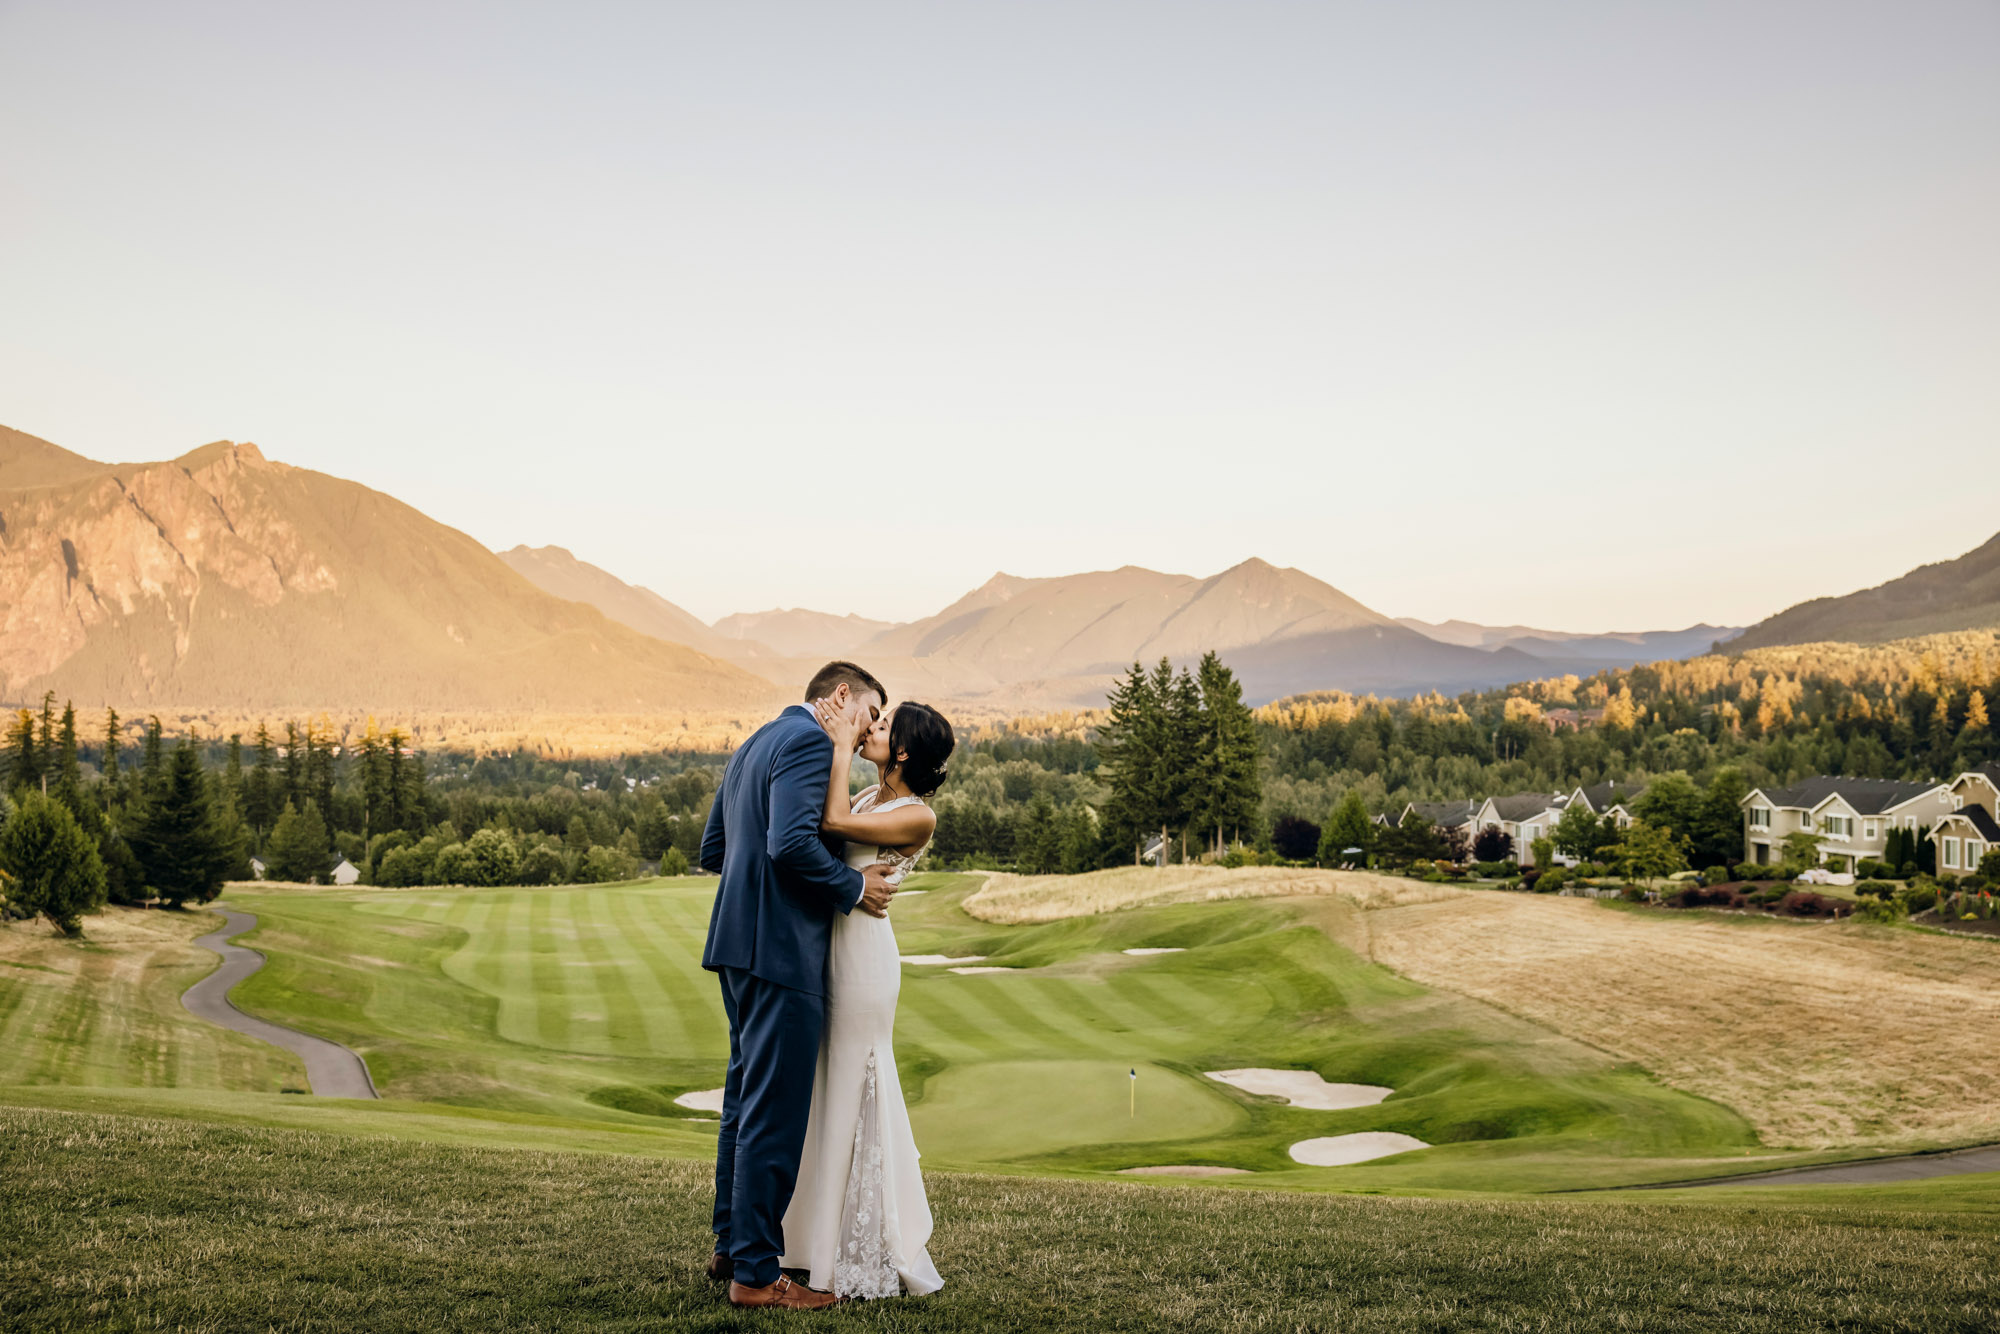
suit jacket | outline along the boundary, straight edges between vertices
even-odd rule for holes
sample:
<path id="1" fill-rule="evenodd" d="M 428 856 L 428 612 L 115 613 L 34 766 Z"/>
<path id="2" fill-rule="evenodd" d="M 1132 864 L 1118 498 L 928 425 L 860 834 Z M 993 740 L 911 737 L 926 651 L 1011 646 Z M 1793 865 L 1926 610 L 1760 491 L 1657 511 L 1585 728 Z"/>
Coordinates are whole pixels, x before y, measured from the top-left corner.
<path id="1" fill-rule="evenodd" d="M 849 913 L 862 898 L 863 873 L 847 866 L 820 830 L 834 745 L 809 708 L 793 705 L 759 730 L 731 758 L 711 810 L 701 850 L 700 867 L 720 874 L 703 960 L 705 969 L 737 968 L 779 985 L 823 997 L 825 967 L 834 913 Z"/>

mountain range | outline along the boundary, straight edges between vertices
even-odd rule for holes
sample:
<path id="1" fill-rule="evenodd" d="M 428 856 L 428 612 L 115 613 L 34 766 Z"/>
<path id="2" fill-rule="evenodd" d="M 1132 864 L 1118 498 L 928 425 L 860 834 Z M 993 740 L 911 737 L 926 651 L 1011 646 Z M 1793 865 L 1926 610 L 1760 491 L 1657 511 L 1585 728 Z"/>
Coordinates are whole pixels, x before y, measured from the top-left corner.
<path id="1" fill-rule="evenodd" d="M 281 709 L 413 708 L 616 712 L 761 706 L 777 693 L 769 681 L 727 661 L 636 630 L 589 605 L 546 593 L 473 539 L 363 485 L 267 460 L 254 445 L 217 442 L 161 464 L 101 464 L 19 432 L 0 434 L 0 697 L 21 703 L 49 688 L 82 704 L 230 706 Z"/>
<path id="2" fill-rule="evenodd" d="M 1794 606 L 1746 630 L 1730 647 L 1734 649 L 1832 641 L 1875 643 L 1937 633 L 2000 626 L 2000 534 L 1955 560 L 1928 564 L 1881 585 L 1842 596 L 1815 599 Z"/>
<path id="3" fill-rule="evenodd" d="M 933 615 L 902 624 L 793 608 L 727 616 L 710 625 L 665 597 L 549 545 L 496 552 L 367 486 L 268 460 L 254 445 L 216 442 L 164 463 L 102 464 L 20 432 L 0 428 L 0 698 L 21 703 L 50 688 L 81 703 L 220 705 L 254 709 L 421 709 L 643 712 L 757 709 L 787 697 L 827 657 L 857 657 L 879 673 L 894 693 L 979 703 L 997 712 L 1098 705 L 1116 672 L 1163 656 L 1182 664 L 1213 648 L 1235 669 L 1252 703 L 1316 688 L 1396 694 L 1460 690 L 1696 654 L 1723 640 L 1732 649 L 1826 638 L 1865 639 L 2000 624 L 2000 542 L 1862 593 L 1801 604 L 1741 633 L 1723 626 L 1592 634 L 1387 617 L 1312 575 L 1252 559 L 1205 578 L 1132 566 L 1044 579 L 999 574 Z"/>

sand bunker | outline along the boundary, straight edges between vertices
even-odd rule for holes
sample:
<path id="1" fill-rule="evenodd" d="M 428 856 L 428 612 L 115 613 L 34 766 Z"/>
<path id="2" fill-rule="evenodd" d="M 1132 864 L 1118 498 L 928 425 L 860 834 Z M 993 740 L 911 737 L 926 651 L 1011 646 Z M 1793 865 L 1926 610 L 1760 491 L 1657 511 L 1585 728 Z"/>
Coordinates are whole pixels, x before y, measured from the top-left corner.
<path id="1" fill-rule="evenodd" d="M 721 1113 L 726 1090 L 720 1088 L 709 1090 L 688 1092 L 674 1098 L 674 1104 L 693 1110 Z"/>
<path id="2" fill-rule="evenodd" d="M 1254 1094 L 1284 1098 L 1297 1107 L 1318 1110 L 1339 1110 L 1379 1104 L 1395 1090 L 1387 1087 L 1360 1084 L 1328 1083 L 1317 1072 L 1264 1068 L 1243 1069 L 1206 1072 L 1208 1077 Z"/>
<path id="3" fill-rule="evenodd" d="M 986 966 L 982 967 L 954 967 L 948 970 L 955 974 L 970 975 L 1018 971 L 1015 969 L 1002 966 Z"/>
<path id="4" fill-rule="evenodd" d="M 924 955 L 900 955 L 901 962 L 906 964 L 930 966 L 935 965 L 948 965 L 974 963 L 982 960 L 987 956 L 951 956 L 939 954 L 928 954 Z"/>
<path id="5" fill-rule="evenodd" d="M 1294 1160 L 1305 1165 L 1327 1167 L 1353 1164 L 1430 1147 L 1427 1143 L 1411 1136 L 1395 1132 L 1362 1132 L 1304 1140 L 1292 1145 L 1289 1152 Z"/>
<path id="6" fill-rule="evenodd" d="M 1171 1176 L 1201 1178 L 1248 1174 L 1245 1169 L 1199 1165 L 1163 1165 L 1121 1169 L 1118 1174 L 1127 1175 Z"/>
<path id="7" fill-rule="evenodd" d="M 1139 947 L 1124 949 L 1122 953 L 1133 956 L 1148 956 L 1184 952 L 1184 947 Z"/>

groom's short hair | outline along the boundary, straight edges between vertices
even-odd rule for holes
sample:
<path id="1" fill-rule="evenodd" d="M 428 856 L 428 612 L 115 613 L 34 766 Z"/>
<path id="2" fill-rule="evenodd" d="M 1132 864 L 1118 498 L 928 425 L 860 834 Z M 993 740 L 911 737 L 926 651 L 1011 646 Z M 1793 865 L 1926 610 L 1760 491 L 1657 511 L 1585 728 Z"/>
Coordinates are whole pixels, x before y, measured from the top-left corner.
<path id="1" fill-rule="evenodd" d="M 805 701 L 811 702 L 828 696 L 843 683 L 848 684 L 853 693 L 874 692 L 886 703 L 888 698 L 887 692 L 877 678 L 858 665 L 847 661 L 833 661 L 820 668 L 810 680 L 805 693 Z"/>

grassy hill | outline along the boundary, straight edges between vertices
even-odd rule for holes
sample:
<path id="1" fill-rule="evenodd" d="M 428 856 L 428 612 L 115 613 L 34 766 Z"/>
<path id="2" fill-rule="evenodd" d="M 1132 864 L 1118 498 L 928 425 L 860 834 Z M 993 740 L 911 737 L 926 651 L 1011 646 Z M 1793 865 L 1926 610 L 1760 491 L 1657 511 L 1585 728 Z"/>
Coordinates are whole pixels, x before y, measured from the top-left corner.
<path id="1" fill-rule="evenodd" d="M 7 532 L 0 548 L 0 698 L 29 700 L 48 688 L 83 705 L 188 705 L 307 709 L 502 709 L 572 712 L 718 709 L 767 703 L 777 693 L 768 682 L 715 658 L 638 633 L 586 606 L 543 593 L 468 536 L 356 483 L 268 461 L 253 445 L 213 444 L 166 463 L 95 465 L 19 435 L 0 438 L 0 487 L 20 471 L 21 489 L 0 490 Z"/>
<path id="2" fill-rule="evenodd" d="M 1794 606 L 1751 627 L 1729 645 L 1729 650 L 1835 641 L 1878 643 L 1921 636 L 2000 626 L 2000 534 L 1956 560 L 1929 564 L 1881 585 L 1842 596 L 1819 598 Z"/>
<path id="3" fill-rule="evenodd" d="M 1007 1178 L 942 1172 L 926 1167 L 937 1228 L 930 1248 L 947 1285 L 931 1298 L 849 1305 L 810 1318 L 811 1328 L 922 1331 L 1191 1331 L 1595 1331 L 1990 1330 L 2000 1319 L 2000 1282 L 1984 1255 L 2000 1212 L 2000 1189 L 1987 1177 L 1872 1188 L 1757 1189 L 1562 1199 L 1405 1200 Z M 0 1109 L 0 1326 L 26 1334 L 93 1328 L 212 1330 L 753 1330 L 804 1327 L 799 1319 L 733 1313 L 698 1269 L 708 1253 L 709 1170 L 703 1163 L 423 1144 L 154 1118 Z"/>

